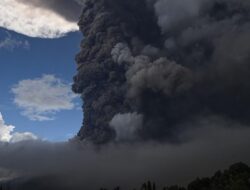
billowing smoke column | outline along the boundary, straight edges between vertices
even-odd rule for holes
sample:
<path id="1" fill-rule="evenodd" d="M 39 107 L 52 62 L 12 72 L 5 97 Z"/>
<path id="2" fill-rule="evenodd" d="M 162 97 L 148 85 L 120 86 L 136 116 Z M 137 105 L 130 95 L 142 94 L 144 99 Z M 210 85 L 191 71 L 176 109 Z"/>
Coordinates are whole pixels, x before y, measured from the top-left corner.
<path id="1" fill-rule="evenodd" d="M 85 38 L 82 44 L 82 51 L 77 55 L 78 69 L 78 74 L 75 78 L 75 83 L 73 87 L 74 91 L 82 94 L 84 105 L 84 126 L 79 133 L 79 138 L 89 138 L 97 142 L 103 142 L 115 138 L 115 131 L 108 125 L 115 115 L 121 113 L 127 113 L 136 111 L 137 105 L 134 109 L 126 97 L 126 94 L 128 89 L 126 81 L 127 81 L 125 73 L 130 65 L 121 59 L 119 53 L 114 48 L 120 44 L 129 45 L 137 47 L 145 41 L 145 44 L 156 42 L 160 35 L 160 31 L 157 25 L 152 11 L 148 11 L 144 0 L 130 1 L 119 0 L 115 1 L 110 0 L 98 1 L 87 1 L 79 24 L 80 28 L 83 33 Z M 117 53 L 119 62 L 115 60 L 115 56 L 110 53 Z M 130 52 L 130 46 L 126 49 Z M 134 51 L 139 51 L 135 49 Z"/>
<path id="2" fill-rule="evenodd" d="M 248 80 L 250 72 L 250 10 L 250 2 L 243 0 L 136 0 L 131 1 L 121 0 L 86 0 L 79 24 L 80 28 L 84 35 L 84 39 L 81 45 L 81 51 L 76 58 L 78 65 L 78 72 L 74 79 L 73 90 L 82 95 L 83 101 L 84 119 L 83 126 L 78 134 L 79 138 L 99 143 L 107 142 L 111 140 L 132 141 L 138 140 L 179 141 L 180 131 L 194 123 L 198 119 L 210 116 L 216 116 L 244 124 L 249 122 L 250 104 L 250 84 Z"/>

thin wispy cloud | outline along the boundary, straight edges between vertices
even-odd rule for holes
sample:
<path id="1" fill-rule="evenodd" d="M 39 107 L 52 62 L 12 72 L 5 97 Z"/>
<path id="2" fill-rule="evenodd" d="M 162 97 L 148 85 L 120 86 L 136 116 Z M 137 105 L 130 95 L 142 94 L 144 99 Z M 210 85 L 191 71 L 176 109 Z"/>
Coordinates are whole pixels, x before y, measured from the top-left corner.
<path id="1" fill-rule="evenodd" d="M 22 111 L 22 115 L 25 116 L 31 120 L 36 121 L 46 121 L 55 119 L 55 114 L 60 111 L 65 110 L 70 110 L 75 109 L 76 105 L 73 100 L 78 96 L 74 94 L 71 90 L 71 85 L 62 81 L 62 80 L 58 78 L 53 75 L 44 75 L 39 78 L 23 80 L 18 82 L 11 90 L 14 95 L 14 102 Z"/>
<path id="2" fill-rule="evenodd" d="M 15 143 L 23 141 L 32 140 L 37 140 L 38 138 L 33 134 L 29 132 L 20 133 L 18 132 L 14 132 L 15 126 L 11 125 L 9 125 L 5 124 L 5 122 L 1 113 L 0 111 L 0 142 L 8 142 Z"/>
<path id="3" fill-rule="evenodd" d="M 30 48 L 30 43 L 26 40 L 19 40 L 13 37 L 10 33 L 6 32 L 6 36 L 5 36 L 1 39 L 0 37 L 0 50 L 3 49 L 12 51 L 17 48 L 21 48 L 28 49 Z"/>
<path id="4" fill-rule="evenodd" d="M 26 1 L 28 2 L 17 0 L 0 0 L 0 27 L 1 27 L 32 37 L 51 38 L 55 38 L 60 37 L 64 35 L 69 32 L 75 31 L 79 30 L 76 22 L 68 19 L 62 14 L 60 14 L 54 10 L 49 8 L 45 6 L 40 6 L 40 4 L 28 3 L 32 1 Z M 61 3 L 57 1 L 58 5 Z"/>

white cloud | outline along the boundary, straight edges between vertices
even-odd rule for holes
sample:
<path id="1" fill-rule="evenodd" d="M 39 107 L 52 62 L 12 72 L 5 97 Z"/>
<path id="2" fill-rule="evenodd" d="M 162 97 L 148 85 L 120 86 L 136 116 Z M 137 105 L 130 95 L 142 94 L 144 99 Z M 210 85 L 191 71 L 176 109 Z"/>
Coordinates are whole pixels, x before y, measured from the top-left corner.
<path id="1" fill-rule="evenodd" d="M 71 21 L 66 20 L 64 17 L 51 10 L 42 8 L 38 6 L 36 7 L 29 4 L 25 3 L 15 0 L 0 0 L 0 27 L 1 27 L 32 37 L 51 38 L 55 38 L 60 37 L 71 31 L 77 31 L 78 27 L 76 23 Z"/>
<path id="2" fill-rule="evenodd" d="M 0 142 L 8 142 L 10 141 L 12 136 L 11 134 L 13 131 L 15 127 L 11 125 L 6 125 L 4 121 L 1 112 L 0 114 Z"/>
<path id="3" fill-rule="evenodd" d="M 29 132 L 19 133 L 18 132 L 14 133 L 14 131 L 15 127 L 12 125 L 6 125 L 2 115 L 0 111 L 0 142 L 9 142 L 14 143 L 22 141 L 33 140 L 37 140 L 38 138 L 33 134 Z"/>
<path id="4" fill-rule="evenodd" d="M 135 113 L 116 114 L 112 119 L 110 122 L 110 126 L 115 130 L 116 134 L 116 139 L 121 141 L 134 140 L 137 138 L 137 134 L 136 134 L 141 127 L 142 127 L 143 121 L 143 116 L 144 115 L 133 112 Z"/>
<path id="5" fill-rule="evenodd" d="M 74 99 L 79 96 L 74 94 L 71 90 L 71 85 L 63 82 L 58 78 L 53 75 L 44 75 L 40 78 L 30 79 L 19 81 L 20 82 L 11 89 L 14 94 L 14 102 L 18 107 L 22 109 L 22 115 L 26 116 L 31 120 L 40 121 L 53 120 L 55 113 L 64 110 L 71 110 L 75 108 Z"/>
<path id="6" fill-rule="evenodd" d="M 15 49 L 16 48 L 20 48 L 29 49 L 30 47 L 30 45 L 28 41 L 26 40 L 18 40 L 12 37 L 10 33 L 6 32 L 7 36 L 2 40 L 0 40 L 0 49 L 4 49 L 11 50 L 11 51 Z"/>
<path id="7" fill-rule="evenodd" d="M 20 133 L 17 132 L 13 134 L 10 142 L 15 143 L 23 141 L 33 140 L 37 140 L 38 138 L 32 133 L 28 132 Z"/>

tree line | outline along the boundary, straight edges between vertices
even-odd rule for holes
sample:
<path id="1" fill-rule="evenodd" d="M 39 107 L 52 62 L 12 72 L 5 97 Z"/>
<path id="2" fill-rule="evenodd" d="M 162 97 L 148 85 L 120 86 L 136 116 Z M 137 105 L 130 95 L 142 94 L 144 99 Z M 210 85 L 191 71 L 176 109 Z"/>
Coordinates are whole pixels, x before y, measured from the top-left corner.
<path id="1" fill-rule="evenodd" d="M 221 171 L 217 171 L 212 177 L 198 178 L 193 181 L 186 186 L 188 187 L 183 187 L 176 185 L 172 186 L 168 186 L 161 188 L 157 188 L 155 183 L 150 181 L 147 182 L 142 184 L 140 188 L 135 188 L 130 190 L 250 190 L 250 167 L 247 165 L 243 163 L 236 163 L 223 172 Z M 119 186 L 113 189 L 114 190 L 122 190 Z M 102 190 L 107 190 L 109 189 L 103 188 L 99 189 Z"/>

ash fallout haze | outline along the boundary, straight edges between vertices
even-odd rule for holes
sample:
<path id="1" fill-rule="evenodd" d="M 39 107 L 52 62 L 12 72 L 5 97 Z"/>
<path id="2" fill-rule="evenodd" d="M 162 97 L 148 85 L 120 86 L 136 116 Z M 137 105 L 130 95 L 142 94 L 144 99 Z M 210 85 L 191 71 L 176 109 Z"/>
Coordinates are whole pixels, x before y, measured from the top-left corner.
<path id="1" fill-rule="evenodd" d="M 123 189 L 133 189 L 149 179 L 157 182 L 159 188 L 177 184 L 191 190 L 195 189 L 193 183 L 189 184 L 194 178 L 211 176 L 217 169 L 224 169 L 234 163 L 243 162 L 250 165 L 250 98 L 250 86 L 249 82 L 250 70 L 250 4 L 249 0 L 87 0 L 0 0 L 0 85 L 1 89 L 0 102 L 0 188 L 13 190 L 66 189 L 99 189 L 103 187 L 111 189 L 119 185 Z M 249 175 L 242 183 L 239 190 L 250 189 Z M 214 176 L 206 185 L 206 189 L 213 190 L 217 187 L 213 182 Z M 227 171 L 243 171 L 235 168 L 248 168 L 242 164 L 236 164 Z M 239 178 L 235 183 L 229 181 L 227 187 L 238 188 Z M 170 190 L 184 190 L 175 186 Z"/>

